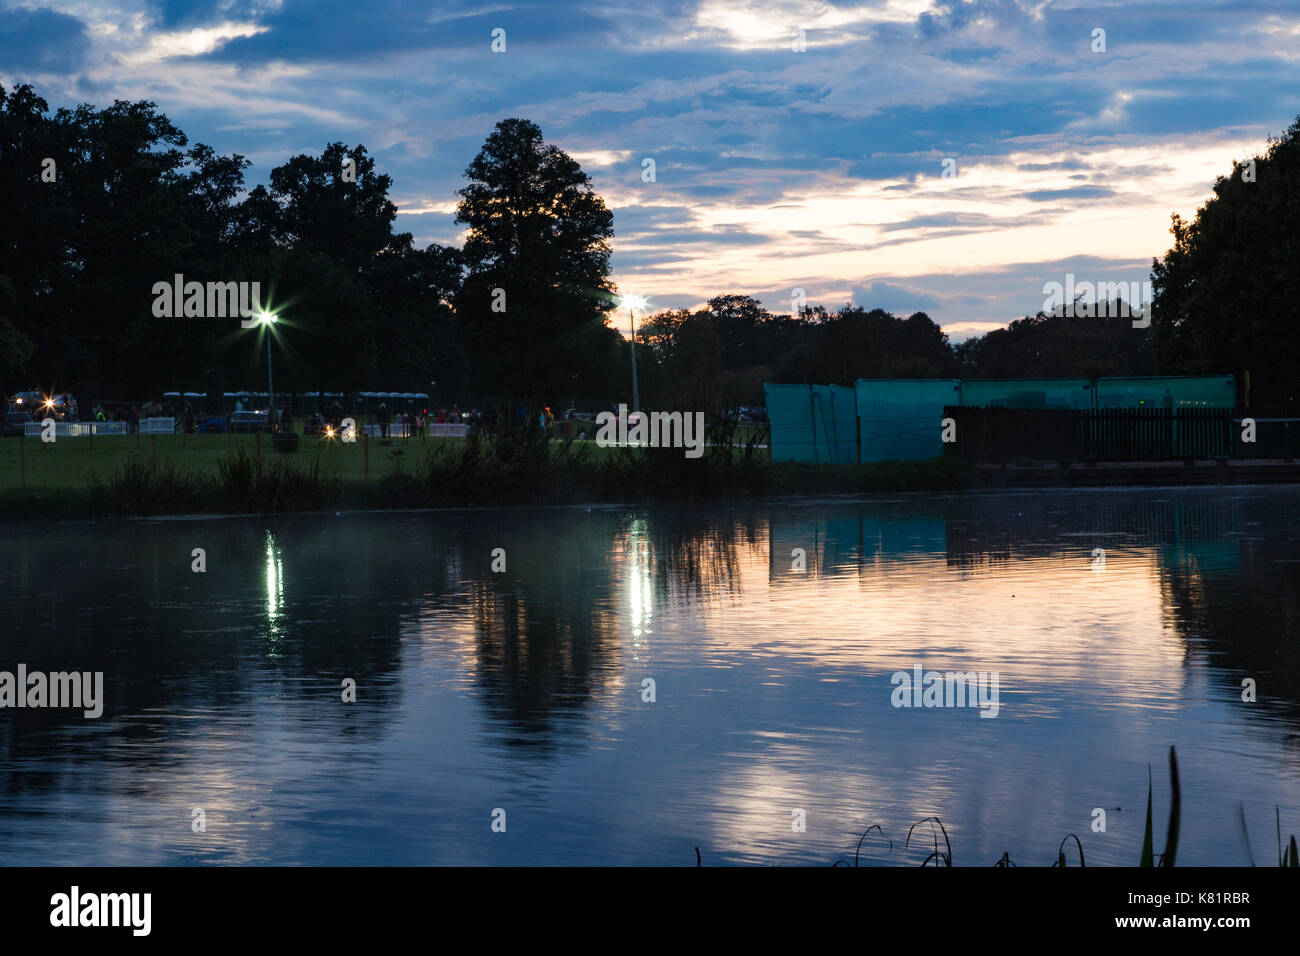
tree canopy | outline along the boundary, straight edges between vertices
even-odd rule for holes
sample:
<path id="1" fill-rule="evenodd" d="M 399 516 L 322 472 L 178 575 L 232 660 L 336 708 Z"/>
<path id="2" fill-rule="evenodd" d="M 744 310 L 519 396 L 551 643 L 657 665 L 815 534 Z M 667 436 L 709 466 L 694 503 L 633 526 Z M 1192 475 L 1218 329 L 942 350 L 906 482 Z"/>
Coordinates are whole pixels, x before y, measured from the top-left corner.
<path id="1" fill-rule="evenodd" d="M 1189 223 L 1175 214 L 1172 218 L 1173 247 L 1152 265 L 1153 302 L 1152 317 L 1156 354 L 1162 370 L 1172 372 L 1249 371 L 1252 381 L 1252 402 L 1267 405 L 1293 405 L 1300 397 L 1295 373 L 1300 359 L 1300 342 L 1292 333 L 1300 316 L 1300 122 L 1298 118 L 1281 139 L 1273 139 L 1263 155 L 1235 164 L 1231 174 L 1217 179 L 1211 196 Z"/>
<path id="2" fill-rule="evenodd" d="M 456 300 L 456 311 L 476 379 L 501 383 L 518 394 L 549 396 L 572 393 L 578 375 L 592 372 L 580 359 L 601 355 L 617 344 L 617 335 L 606 327 L 605 315 L 615 303 L 609 274 L 610 238 L 613 234 L 613 216 L 576 161 L 557 147 L 545 143 L 538 125 L 522 119 L 507 119 L 499 122 L 465 173 L 468 184 L 460 190 L 456 221 L 469 227 L 462 254 L 467 274 Z"/>
<path id="3" fill-rule="evenodd" d="M 0 380 L 7 390 L 33 386 L 133 397 L 202 387 L 205 368 L 224 367 L 230 387 L 261 387 L 266 334 L 274 334 L 276 385 L 288 391 L 373 389 L 423 391 L 461 401 L 521 398 L 606 404 L 631 399 L 631 354 L 609 269 L 614 217 L 578 163 L 525 118 L 500 120 L 466 170 L 455 219 L 468 229 L 462 250 L 434 243 L 418 249 L 411 234 L 398 231 L 392 184 L 363 144 L 328 143 L 318 155 L 297 154 L 270 170 L 264 184 L 245 186 L 249 160 L 190 141 L 153 103 L 117 101 L 107 108 L 50 109 L 29 85 L 0 90 Z M 1173 216 L 1173 247 L 1153 264 L 1152 328 L 1135 330 L 1130 319 L 1037 314 L 956 345 L 925 312 L 899 316 L 863 303 L 774 315 L 752 296 L 727 292 L 694 309 L 670 309 L 643 317 L 636 340 L 642 397 L 665 408 L 760 404 L 764 381 L 850 384 L 859 377 L 1058 377 L 1249 371 L 1256 403 L 1292 404 L 1299 342 L 1287 334 L 1300 308 L 1300 119 L 1261 156 L 1236 164 L 1191 222 Z M 240 329 L 239 322 L 160 318 L 151 311 L 154 285 L 180 273 L 188 280 L 259 282 L 264 303 L 281 316 L 273 331 Z"/>

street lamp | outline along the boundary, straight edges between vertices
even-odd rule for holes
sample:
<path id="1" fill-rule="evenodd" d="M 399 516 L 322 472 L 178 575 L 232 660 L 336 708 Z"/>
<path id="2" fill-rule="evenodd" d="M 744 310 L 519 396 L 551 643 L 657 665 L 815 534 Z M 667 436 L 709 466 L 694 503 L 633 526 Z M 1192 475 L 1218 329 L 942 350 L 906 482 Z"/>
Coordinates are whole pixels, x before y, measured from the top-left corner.
<path id="1" fill-rule="evenodd" d="M 268 375 L 268 427 L 274 427 L 274 401 L 270 328 L 277 320 L 277 316 L 273 313 L 262 311 L 257 316 L 257 321 L 266 328 Z"/>
<path id="2" fill-rule="evenodd" d="M 634 314 L 636 310 L 645 311 L 649 303 L 647 297 L 635 294 L 628 294 L 620 297 L 620 304 L 628 309 L 631 335 L 633 400 L 632 411 L 639 411 L 639 392 L 636 357 L 636 347 Z"/>

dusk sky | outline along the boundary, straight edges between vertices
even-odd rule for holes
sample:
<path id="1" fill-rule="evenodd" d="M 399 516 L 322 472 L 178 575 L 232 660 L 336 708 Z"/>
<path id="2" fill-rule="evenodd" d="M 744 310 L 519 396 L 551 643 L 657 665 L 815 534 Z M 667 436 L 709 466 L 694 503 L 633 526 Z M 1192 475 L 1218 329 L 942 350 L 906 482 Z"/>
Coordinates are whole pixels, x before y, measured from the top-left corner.
<path id="1" fill-rule="evenodd" d="M 318 153 L 329 140 L 364 144 L 392 179 L 400 230 L 414 233 L 418 244 L 462 242 L 453 213 L 464 170 L 500 118 L 525 117 L 581 163 L 614 213 L 613 277 L 621 291 L 649 295 L 653 308 L 693 306 L 718 293 L 754 294 L 772 311 L 789 311 L 794 287 L 831 310 L 847 301 L 904 314 L 923 309 L 956 341 L 1041 309 L 1049 280 L 1141 281 L 1169 244 L 1169 214 L 1192 215 L 1233 161 L 1260 152 L 1300 115 L 1300 7 L 1294 0 L 1077 3 L 1066 0 L 871 0 L 840 4 L 773 1 L 523 3 L 495 0 L 410 3 L 399 0 L 233 0 L 217 3 L 87 0 L 33 4 L 0 1 L 0 83 L 31 82 L 53 107 L 152 99 L 191 139 L 252 159 L 249 186 L 296 152 Z M 506 53 L 490 50 L 495 28 L 505 29 Z M 655 160 L 655 182 L 641 179 L 645 158 Z M 1097 28 L 1105 30 L 1105 53 L 1092 50 Z M 955 159 L 956 177 L 942 178 L 944 159 Z M 807 49 L 791 49 L 801 29 Z"/>

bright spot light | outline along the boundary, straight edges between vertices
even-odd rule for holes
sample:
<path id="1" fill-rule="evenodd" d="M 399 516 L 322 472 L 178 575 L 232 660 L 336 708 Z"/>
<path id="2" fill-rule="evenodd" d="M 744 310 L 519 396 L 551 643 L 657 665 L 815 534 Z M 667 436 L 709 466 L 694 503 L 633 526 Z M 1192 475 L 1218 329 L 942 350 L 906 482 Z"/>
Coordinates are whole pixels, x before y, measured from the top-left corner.
<path id="1" fill-rule="evenodd" d="M 335 433 L 333 427 L 326 427 L 326 438 L 333 438 Z"/>
<path id="2" fill-rule="evenodd" d="M 649 304 L 649 300 L 646 296 L 637 294 L 627 294 L 620 297 L 620 303 L 623 308 L 634 311 L 645 311 Z"/>
<path id="3" fill-rule="evenodd" d="M 261 323 L 266 324 L 274 323 L 278 318 L 272 313 L 264 311 L 258 314 L 258 319 Z"/>

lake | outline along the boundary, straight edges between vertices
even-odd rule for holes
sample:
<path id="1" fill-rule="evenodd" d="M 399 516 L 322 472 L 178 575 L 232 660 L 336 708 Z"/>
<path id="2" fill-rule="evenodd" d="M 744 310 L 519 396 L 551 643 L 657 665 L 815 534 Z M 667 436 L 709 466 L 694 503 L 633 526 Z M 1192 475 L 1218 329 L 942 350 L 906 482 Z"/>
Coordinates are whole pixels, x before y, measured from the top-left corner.
<path id="1" fill-rule="evenodd" d="M 641 864 L 704 865 L 826 864 L 852 858 L 862 832 L 878 823 L 860 849 L 863 865 L 919 865 L 935 848 L 928 824 L 903 843 L 912 823 L 936 814 L 947 829 L 954 865 L 1050 865 L 1065 834 L 1078 834 L 1089 865 L 1138 862 L 1151 765 L 1159 852 L 1169 805 L 1168 748 L 1176 745 L 1183 793 L 1179 865 L 1248 864 L 1248 846 L 1258 864 L 1276 864 L 1275 804 L 1286 836 L 1300 829 L 1300 495 L 1289 487 L 1084 490 L 792 500 L 688 509 L 666 505 L 0 524 L 0 670 L 103 672 L 102 717 L 67 708 L 0 708 L 0 860 L 7 864 Z M 997 707 L 926 706 L 903 685 L 917 670 L 995 678 Z"/>

